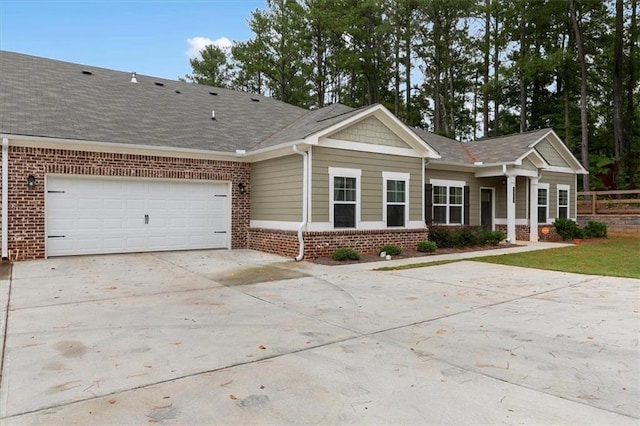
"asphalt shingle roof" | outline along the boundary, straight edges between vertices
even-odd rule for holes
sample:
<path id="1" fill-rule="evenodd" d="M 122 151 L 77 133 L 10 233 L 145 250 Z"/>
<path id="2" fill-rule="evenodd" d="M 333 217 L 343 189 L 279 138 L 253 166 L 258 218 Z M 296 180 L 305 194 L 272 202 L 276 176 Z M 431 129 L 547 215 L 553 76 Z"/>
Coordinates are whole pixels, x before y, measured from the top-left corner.
<path id="1" fill-rule="evenodd" d="M 131 72 L 122 72 L 53 60 L 4 51 L 0 51 L 0 133 L 61 138 L 68 139 L 171 147 L 229 152 L 239 149 L 249 149 L 309 112 L 303 109 L 259 95 L 201 85 L 137 75 L 137 83 L 131 83 Z M 216 121 L 210 118 L 215 109 Z M 83 69 L 93 74 L 84 74 Z"/>
<path id="2" fill-rule="evenodd" d="M 259 95 L 142 75 L 137 75 L 137 83 L 131 83 L 131 73 L 65 62 L 0 50 L 0 133 L 5 134 L 204 150 L 231 153 L 238 149 L 249 151 L 298 140 L 343 121 L 369 107 L 357 109 L 337 104 L 310 111 Z M 443 157 L 432 161 L 472 165 L 476 161 L 487 163 L 512 162 L 528 151 L 530 145 L 540 139 L 549 129 L 467 143 L 462 143 L 419 129 L 412 130 Z M 210 117 L 215 110 L 215 121 Z"/>

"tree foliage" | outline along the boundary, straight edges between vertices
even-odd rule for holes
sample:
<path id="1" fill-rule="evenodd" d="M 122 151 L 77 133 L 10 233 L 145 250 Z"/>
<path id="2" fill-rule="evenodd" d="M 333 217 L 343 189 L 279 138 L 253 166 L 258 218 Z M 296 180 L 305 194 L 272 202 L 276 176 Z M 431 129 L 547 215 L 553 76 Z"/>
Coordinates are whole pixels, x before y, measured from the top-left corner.
<path id="1" fill-rule="evenodd" d="M 214 49 L 203 51 L 202 60 L 192 60 L 193 73 L 189 80 L 264 94 L 301 107 L 314 108 L 337 102 L 356 107 L 382 102 L 405 123 L 464 141 L 551 126 L 591 172 L 592 187 L 640 187 L 640 62 L 637 18 L 638 0 L 524 0 L 506 1 L 482 0 L 267 0 L 265 9 L 252 12 L 248 22 L 254 36 L 246 41 L 234 43 L 229 60 Z"/>

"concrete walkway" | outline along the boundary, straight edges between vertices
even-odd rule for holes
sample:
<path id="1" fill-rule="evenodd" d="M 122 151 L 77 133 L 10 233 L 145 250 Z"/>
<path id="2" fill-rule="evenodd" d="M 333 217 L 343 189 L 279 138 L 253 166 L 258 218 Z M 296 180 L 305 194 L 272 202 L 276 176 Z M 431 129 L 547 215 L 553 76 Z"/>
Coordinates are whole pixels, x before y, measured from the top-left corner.
<path id="1" fill-rule="evenodd" d="M 15 264 L 10 277 L 0 278 L 0 295 L 8 320 L 0 392 L 0 423 L 5 424 L 446 424 L 638 424 L 640 420 L 640 354 L 638 344 L 640 329 L 640 284 L 639 280 L 561 273 L 464 261 L 445 265 L 391 272 L 372 271 L 376 266 L 424 261 L 412 259 L 332 267 L 294 261 L 248 250 L 182 252 L 61 258 Z M 507 251 L 530 250 L 550 246 L 539 242 Z"/>

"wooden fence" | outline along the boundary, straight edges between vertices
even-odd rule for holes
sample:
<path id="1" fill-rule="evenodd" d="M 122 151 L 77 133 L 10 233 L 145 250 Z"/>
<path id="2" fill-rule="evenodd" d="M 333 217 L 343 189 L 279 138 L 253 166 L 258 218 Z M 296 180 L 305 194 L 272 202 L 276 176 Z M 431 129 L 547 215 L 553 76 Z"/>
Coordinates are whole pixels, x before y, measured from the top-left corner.
<path id="1" fill-rule="evenodd" d="M 616 191 L 589 191 L 577 193 L 577 211 L 578 215 L 640 215 L 640 190 L 618 190 Z"/>

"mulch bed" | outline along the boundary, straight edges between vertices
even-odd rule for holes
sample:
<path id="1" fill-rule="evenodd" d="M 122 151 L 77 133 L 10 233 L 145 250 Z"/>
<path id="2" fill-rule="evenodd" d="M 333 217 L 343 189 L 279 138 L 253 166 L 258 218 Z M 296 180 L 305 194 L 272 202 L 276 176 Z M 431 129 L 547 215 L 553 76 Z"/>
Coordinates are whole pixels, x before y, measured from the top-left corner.
<path id="1" fill-rule="evenodd" d="M 501 244 L 497 246 L 489 245 L 461 248 L 439 248 L 433 253 L 425 253 L 414 250 L 406 250 L 400 255 L 391 257 L 393 260 L 411 258 L 424 258 L 436 255 L 481 251 L 517 247 L 517 244 Z M 377 254 L 361 254 L 358 261 L 349 260 L 345 261 L 338 261 L 334 260 L 330 257 L 322 257 L 311 260 L 311 262 L 318 264 L 334 266 L 335 265 L 341 265 L 357 263 L 377 262 L 386 261 Z M 420 259 L 416 261 L 421 261 Z"/>

